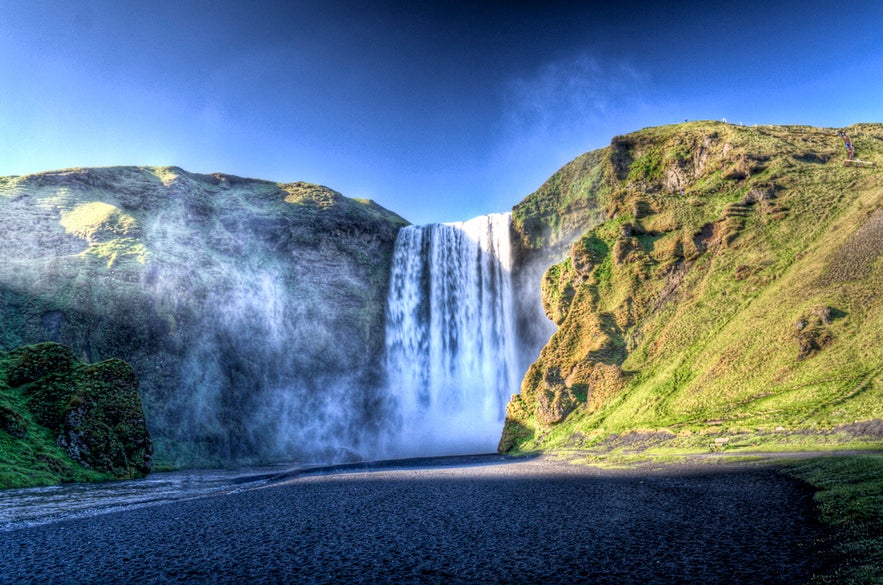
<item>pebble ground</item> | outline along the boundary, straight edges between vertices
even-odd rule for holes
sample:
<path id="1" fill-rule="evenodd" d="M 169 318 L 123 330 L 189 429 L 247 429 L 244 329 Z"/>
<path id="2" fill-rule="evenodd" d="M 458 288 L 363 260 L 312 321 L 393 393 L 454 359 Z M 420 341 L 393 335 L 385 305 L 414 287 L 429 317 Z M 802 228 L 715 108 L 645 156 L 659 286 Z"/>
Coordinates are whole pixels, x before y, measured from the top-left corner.
<path id="1" fill-rule="evenodd" d="M 825 532 L 812 515 L 811 493 L 805 487 L 766 468 L 676 467 L 642 473 L 606 471 L 541 459 L 511 462 L 496 458 L 479 464 L 306 474 L 256 487 L 240 486 L 222 494 L 21 529 L 0 534 L 0 583 L 655 583 L 804 583 L 827 566 Z"/>

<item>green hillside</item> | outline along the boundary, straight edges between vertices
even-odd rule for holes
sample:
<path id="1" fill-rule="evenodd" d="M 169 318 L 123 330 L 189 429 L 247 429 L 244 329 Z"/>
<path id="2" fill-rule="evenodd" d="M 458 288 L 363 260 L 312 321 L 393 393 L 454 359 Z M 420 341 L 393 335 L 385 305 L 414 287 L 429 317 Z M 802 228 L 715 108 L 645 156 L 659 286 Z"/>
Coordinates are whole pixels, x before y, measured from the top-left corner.
<path id="1" fill-rule="evenodd" d="M 560 242 L 568 228 L 567 218 L 590 218 L 592 210 L 601 210 L 606 218 L 576 239 L 566 260 L 549 268 L 543 280 L 543 307 L 559 328 L 524 378 L 520 394 L 510 400 L 500 450 L 574 449 L 661 449 L 816 448 L 820 445 L 877 446 L 883 437 L 883 179 L 883 125 L 861 124 L 846 129 L 863 164 L 845 165 L 846 152 L 836 130 L 805 127 L 743 127 L 710 121 L 647 129 L 614 139 L 609 147 L 579 157 L 514 209 L 516 228 L 527 251 Z"/>

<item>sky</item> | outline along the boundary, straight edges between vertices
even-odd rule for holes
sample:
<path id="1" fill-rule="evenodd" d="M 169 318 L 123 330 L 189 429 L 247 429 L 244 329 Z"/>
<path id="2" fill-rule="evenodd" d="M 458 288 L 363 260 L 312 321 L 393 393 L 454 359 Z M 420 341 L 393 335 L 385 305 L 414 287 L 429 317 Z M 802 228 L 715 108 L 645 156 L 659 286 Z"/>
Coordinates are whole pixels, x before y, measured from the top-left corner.
<path id="1" fill-rule="evenodd" d="M 577 155 L 608 145 L 612 137 L 648 127 L 706 118 L 748 124 L 805 124 L 830 128 L 883 119 L 883 4 L 877 0 L 823 1 L 631 2 L 581 2 L 339 1 L 0 0 L 0 177 L 80 166 L 175 165 L 196 173 L 219 172 L 280 182 L 305 181 L 326 185 L 350 197 L 370 198 L 417 224 L 463 220 L 486 213 L 507 211 Z"/>

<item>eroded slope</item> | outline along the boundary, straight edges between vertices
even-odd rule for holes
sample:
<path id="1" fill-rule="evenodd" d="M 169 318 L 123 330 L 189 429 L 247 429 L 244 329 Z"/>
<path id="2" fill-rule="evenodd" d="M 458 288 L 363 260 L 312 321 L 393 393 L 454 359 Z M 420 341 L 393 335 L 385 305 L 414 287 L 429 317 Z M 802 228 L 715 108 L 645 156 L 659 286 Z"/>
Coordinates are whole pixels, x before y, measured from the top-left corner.
<path id="1" fill-rule="evenodd" d="M 544 307 L 559 328 L 527 373 L 520 394 L 512 397 L 500 450 L 590 446 L 626 433 L 659 433 L 682 444 L 703 443 L 706 435 L 777 434 L 785 443 L 804 432 L 842 433 L 855 429 L 855 421 L 872 421 L 883 416 L 883 263 L 883 210 L 883 126 L 863 124 L 846 129 L 856 146 L 856 157 L 875 164 L 846 166 L 842 144 L 835 131 L 805 127 L 746 127 L 700 122 L 645 130 L 613 139 L 610 147 L 580 158 L 593 161 L 569 185 L 592 184 L 581 195 L 604 209 L 607 219 L 574 241 L 567 259 L 548 270 L 543 279 Z M 526 201 L 518 207 L 535 211 L 521 220 L 524 241 L 538 240 L 562 230 L 547 218 L 562 208 L 563 196 L 550 203 Z M 872 440 L 880 431 L 862 427 Z"/>

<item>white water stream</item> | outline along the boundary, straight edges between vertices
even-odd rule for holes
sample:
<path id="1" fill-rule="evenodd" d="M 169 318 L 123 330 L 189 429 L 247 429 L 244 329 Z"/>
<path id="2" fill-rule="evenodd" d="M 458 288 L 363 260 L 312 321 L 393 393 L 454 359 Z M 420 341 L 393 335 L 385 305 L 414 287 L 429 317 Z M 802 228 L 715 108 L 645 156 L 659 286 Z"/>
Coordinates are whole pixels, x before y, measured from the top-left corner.
<path id="1" fill-rule="evenodd" d="M 465 222 L 406 227 L 400 231 L 395 249 L 387 311 L 386 347 L 389 394 L 394 403 L 395 416 L 388 449 L 392 457 L 495 452 L 503 424 L 507 399 L 518 390 L 514 307 L 511 277 L 510 213 L 502 213 L 478 217 Z"/>

